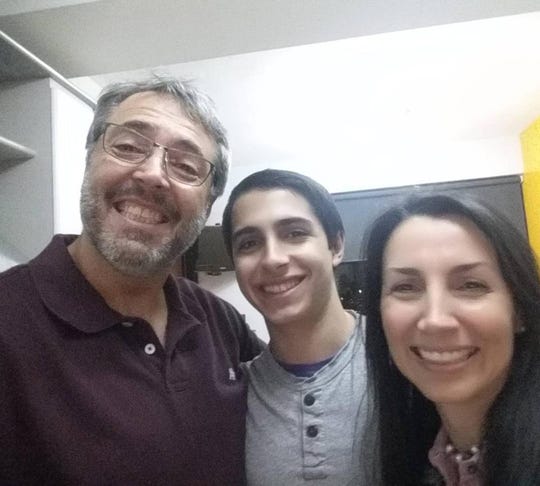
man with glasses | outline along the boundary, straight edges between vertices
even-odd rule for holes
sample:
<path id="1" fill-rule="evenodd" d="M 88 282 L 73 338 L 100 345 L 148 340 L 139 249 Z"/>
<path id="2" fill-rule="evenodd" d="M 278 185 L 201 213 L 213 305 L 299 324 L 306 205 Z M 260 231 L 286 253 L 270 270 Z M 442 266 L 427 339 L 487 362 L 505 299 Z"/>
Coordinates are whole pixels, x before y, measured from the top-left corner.
<path id="1" fill-rule="evenodd" d="M 227 138 L 209 100 L 186 83 L 165 79 L 113 85 L 100 96 L 87 140 L 87 163 L 81 194 L 81 216 L 84 228 L 80 236 L 57 235 L 37 258 L 0 275 L 0 484 L 49 485 L 232 485 L 243 484 L 245 383 L 238 369 L 240 362 L 253 358 L 260 350 L 260 343 L 234 308 L 191 282 L 170 276 L 174 262 L 200 234 L 215 198 L 223 193 L 228 171 L 229 155 Z"/>

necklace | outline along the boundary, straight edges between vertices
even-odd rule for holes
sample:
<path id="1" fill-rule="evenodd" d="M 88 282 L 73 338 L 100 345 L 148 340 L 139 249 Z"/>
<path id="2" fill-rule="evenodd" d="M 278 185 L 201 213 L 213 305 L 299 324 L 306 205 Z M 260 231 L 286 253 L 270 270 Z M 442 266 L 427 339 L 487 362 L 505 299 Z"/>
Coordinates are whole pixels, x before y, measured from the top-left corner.
<path id="1" fill-rule="evenodd" d="M 469 449 L 465 451 L 459 451 L 453 444 L 449 442 L 445 447 L 446 454 L 453 458 L 457 463 L 468 460 L 478 455 L 480 451 L 480 447 L 476 445 L 473 446 Z"/>

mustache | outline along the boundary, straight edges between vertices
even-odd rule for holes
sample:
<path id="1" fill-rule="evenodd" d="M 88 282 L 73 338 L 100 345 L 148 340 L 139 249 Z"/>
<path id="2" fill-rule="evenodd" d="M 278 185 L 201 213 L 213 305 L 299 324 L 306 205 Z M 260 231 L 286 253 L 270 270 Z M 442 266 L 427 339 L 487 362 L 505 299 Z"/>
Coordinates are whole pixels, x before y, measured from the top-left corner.
<path id="1" fill-rule="evenodd" d="M 168 196 L 159 191 L 150 191 L 132 181 L 128 181 L 121 186 L 117 187 L 106 192 L 105 197 L 110 200 L 113 198 L 134 196 L 143 200 L 151 202 L 159 207 L 170 217 L 179 217 L 179 214 L 174 204 Z"/>

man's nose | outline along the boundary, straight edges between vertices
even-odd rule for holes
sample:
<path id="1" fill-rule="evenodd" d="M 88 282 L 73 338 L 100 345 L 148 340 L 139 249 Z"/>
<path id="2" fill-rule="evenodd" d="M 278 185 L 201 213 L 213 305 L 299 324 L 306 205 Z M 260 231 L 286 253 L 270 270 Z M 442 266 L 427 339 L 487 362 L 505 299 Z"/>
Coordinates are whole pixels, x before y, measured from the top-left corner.
<path id="1" fill-rule="evenodd" d="M 161 187 L 166 188 L 170 187 L 170 182 L 166 172 L 166 163 L 165 159 L 167 155 L 165 148 L 156 145 L 149 156 L 137 167 L 133 173 L 133 177 L 148 185 L 161 188 Z"/>

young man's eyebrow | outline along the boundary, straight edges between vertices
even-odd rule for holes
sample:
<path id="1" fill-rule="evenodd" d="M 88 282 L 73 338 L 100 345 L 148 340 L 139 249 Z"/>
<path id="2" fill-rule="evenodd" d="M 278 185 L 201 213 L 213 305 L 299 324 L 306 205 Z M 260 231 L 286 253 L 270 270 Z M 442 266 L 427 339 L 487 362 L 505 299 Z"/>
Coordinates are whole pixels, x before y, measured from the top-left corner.
<path id="1" fill-rule="evenodd" d="M 311 226 L 312 222 L 308 219 L 300 217 L 291 217 L 282 219 L 281 219 L 273 223 L 274 228 L 278 228 L 285 227 L 297 224 L 300 224 L 304 226 Z M 244 236 L 246 234 L 254 234 L 260 231 L 254 226 L 247 226 L 241 228 L 237 230 L 232 233 L 232 239 L 233 241 L 240 236 Z"/>
<path id="2" fill-rule="evenodd" d="M 292 217 L 288 218 L 285 218 L 278 221 L 273 225 L 279 227 L 294 225 L 297 224 L 301 224 L 305 226 L 312 226 L 312 221 L 308 219 L 301 217 Z"/>
<path id="3" fill-rule="evenodd" d="M 398 273 L 403 275 L 412 276 L 418 275 L 420 273 L 419 270 L 413 267 L 388 267 L 386 270 L 391 272 Z"/>
<path id="4" fill-rule="evenodd" d="M 234 242 L 239 238 L 246 235 L 252 235 L 257 233 L 258 231 L 255 227 L 251 226 L 247 226 L 236 230 L 232 233 L 232 238 L 230 239 Z"/>

